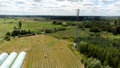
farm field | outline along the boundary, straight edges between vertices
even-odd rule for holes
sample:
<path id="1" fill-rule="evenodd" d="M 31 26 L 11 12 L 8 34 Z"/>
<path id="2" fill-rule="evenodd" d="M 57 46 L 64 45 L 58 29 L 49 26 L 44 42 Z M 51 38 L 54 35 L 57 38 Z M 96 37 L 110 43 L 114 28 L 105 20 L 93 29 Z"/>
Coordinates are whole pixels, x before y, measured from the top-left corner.
<path id="1" fill-rule="evenodd" d="M 13 39 L 10 41 L 4 41 L 0 46 L 0 53 L 4 52 L 8 52 L 9 53 L 14 51 L 17 52 L 26 51 L 27 53 L 25 60 L 23 64 L 23 67 L 21 68 L 84 68 L 84 66 L 81 62 L 82 57 L 79 56 L 79 57 L 74 54 L 68 47 L 67 45 L 71 44 L 72 43 L 65 40 L 59 40 L 50 36 L 42 35 L 35 35 L 37 36 L 33 36 L 18 38 Z"/>

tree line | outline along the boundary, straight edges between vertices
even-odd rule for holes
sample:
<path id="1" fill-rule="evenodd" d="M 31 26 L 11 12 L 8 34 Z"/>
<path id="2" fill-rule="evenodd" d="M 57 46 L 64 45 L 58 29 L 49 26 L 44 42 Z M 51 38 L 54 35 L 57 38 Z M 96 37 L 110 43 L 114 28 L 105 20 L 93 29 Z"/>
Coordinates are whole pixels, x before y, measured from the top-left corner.
<path id="1" fill-rule="evenodd" d="M 99 46 L 101 45 L 98 46 L 91 43 L 85 42 L 86 41 L 81 41 L 79 44 L 79 51 L 84 54 L 88 56 L 89 57 L 93 57 L 98 59 L 101 60 L 102 64 L 106 66 L 107 65 L 109 65 L 114 68 L 119 68 L 120 66 L 120 60 L 119 62 L 120 58 L 120 49 L 118 48 L 112 47 L 114 46 L 104 47 Z"/>
<path id="2" fill-rule="evenodd" d="M 101 20 L 103 21 L 97 21 L 93 20 L 95 21 L 84 21 L 81 23 L 79 23 L 79 28 L 90 28 L 90 32 L 98 32 L 105 31 L 113 33 L 115 35 L 120 34 L 120 21 L 119 20 L 107 21 Z"/>

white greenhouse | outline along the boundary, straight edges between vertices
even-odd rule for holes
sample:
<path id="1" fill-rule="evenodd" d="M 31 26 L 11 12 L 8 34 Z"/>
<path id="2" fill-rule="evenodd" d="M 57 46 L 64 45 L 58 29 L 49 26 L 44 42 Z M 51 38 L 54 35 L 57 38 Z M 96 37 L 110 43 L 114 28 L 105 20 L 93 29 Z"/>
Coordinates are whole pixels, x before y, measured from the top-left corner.
<path id="1" fill-rule="evenodd" d="M 5 52 L 1 54 L 0 57 L 0 65 L 3 63 L 8 56 L 9 55 Z"/>
<path id="2" fill-rule="evenodd" d="M 0 67 L 1 68 L 10 68 L 11 65 L 15 59 L 17 55 L 17 53 L 16 52 L 12 52 L 6 59 L 2 64 Z"/>
<path id="3" fill-rule="evenodd" d="M 11 67 L 12 68 L 22 68 L 22 66 L 24 59 L 26 55 L 26 52 L 20 52 L 18 56 L 15 61 Z"/>

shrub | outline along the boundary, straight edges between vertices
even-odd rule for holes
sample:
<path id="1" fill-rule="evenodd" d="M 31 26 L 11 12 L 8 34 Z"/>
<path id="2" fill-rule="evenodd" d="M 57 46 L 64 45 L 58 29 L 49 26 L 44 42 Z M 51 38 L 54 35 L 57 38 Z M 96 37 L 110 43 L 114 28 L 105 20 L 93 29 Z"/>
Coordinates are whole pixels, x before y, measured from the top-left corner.
<path id="1" fill-rule="evenodd" d="M 54 30 L 50 29 L 46 29 L 45 32 L 46 33 L 54 33 Z"/>
<path id="2" fill-rule="evenodd" d="M 83 23 L 83 24 L 85 28 L 89 28 L 92 27 L 92 23 Z"/>
<path id="3" fill-rule="evenodd" d="M 31 34 L 31 30 L 29 29 L 27 33 L 30 34 Z"/>
<path id="4" fill-rule="evenodd" d="M 91 27 L 90 30 L 90 32 L 100 32 L 100 29 L 97 27 Z"/>
<path id="5" fill-rule="evenodd" d="M 20 35 L 20 30 L 17 29 L 12 31 L 12 35 L 13 37 L 18 36 L 19 33 Z"/>
<path id="6" fill-rule="evenodd" d="M 53 21 L 53 24 L 56 25 L 62 25 L 62 22 L 58 21 Z"/>
<path id="7" fill-rule="evenodd" d="M 25 30 L 21 30 L 20 33 L 21 35 L 25 35 L 29 33 Z"/>
<path id="8" fill-rule="evenodd" d="M 10 36 L 6 35 L 5 38 L 7 41 L 10 41 Z"/>
<path id="9" fill-rule="evenodd" d="M 78 26 L 80 28 L 84 28 L 84 27 L 83 23 L 79 23 Z"/>
<path id="10" fill-rule="evenodd" d="M 56 21 L 53 21 L 53 24 L 56 24 Z"/>
<path id="11" fill-rule="evenodd" d="M 115 26 L 111 28 L 111 29 L 114 35 L 115 34 L 120 34 L 120 24 L 119 26 Z"/>
<path id="12" fill-rule="evenodd" d="M 67 29 L 63 27 L 62 27 L 58 28 L 55 28 L 55 31 L 62 31 Z"/>
<path id="13" fill-rule="evenodd" d="M 66 25 L 69 26 L 75 26 L 77 24 L 74 22 L 67 22 Z"/>
<path id="14" fill-rule="evenodd" d="M 7 32 L 6 35 L 10 36 L 11 35 L 10 32 Z"/>
<path id="15" fill-rule="evenodd" d="M 19 21 L 18 25 L 21 30 L 22 25 L 22 21 Z"/>
<path id="16" fill-rule="evenodd" d="M 7 32 L 4 39 L 8 41 L 10 41 L 10 34 L 11 36 L 10 32 Z"/>

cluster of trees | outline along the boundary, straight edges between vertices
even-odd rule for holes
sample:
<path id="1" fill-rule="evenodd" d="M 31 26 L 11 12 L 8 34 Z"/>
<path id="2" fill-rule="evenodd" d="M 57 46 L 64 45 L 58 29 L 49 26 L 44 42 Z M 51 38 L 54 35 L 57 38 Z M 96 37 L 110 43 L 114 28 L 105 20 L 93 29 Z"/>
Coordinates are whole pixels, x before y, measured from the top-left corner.
<path id="1" fill-rule="evenodd" d="M 105 20 L 99 21 L 94 21 L 96 20 L 92 21 L 84 21 L 81 23 L 79 23 L 79 28 L 90 28 L 90 32 L 97 32 L 104 31 L 111 32 L 116 35 L 116 34 L 120 34 L 120 22 L 118 20 L 112 21 L 105 21 L 107 20 L 103 21 Z"/>
<path id="2" fill-rule="evenodd" d="M 101 61 L 95 58 L 91 58 L 93 57 L 89 58 L 86 58 L 82 59 L 82 63 L 86 64 L 85 65 L 85 68 L 112 68 L 108 65 L 106 66 L 102 65 Z"/>
<path id="3" fill-rule="evenodd" d="M 29 31 L 25 30 L 16 29 L 11 32 L 11 36 L 15 37 L 16 36 L 25 35 L 33 33 L 29 30 L 27 30 Z"/>
<path id="4" fill-rule="evenodd" d="M 116 68 L 120 68 L 120 60 L 119 62 L 120 58 L 120 49 L 119 48 L 111 47 L 113 46 L 107 47 L 101 47 L 99 44 L 99 46 L 83 41 L 82 40 L 79 44 L 79 48 L 80 52 L 88 56 L 88 57 L 92 57 L 96 58 L 100 60 L 104 66 L 110 65 L 111 67 Z"/>
<path id="5" fill-rule="evenodd" d="M 11 37 L 15 38 L 15 36 L 21 37 L 21 36 L 33 34 L 30 30 L 23 30 L 19 29 L 15 29 L 11 32 L 7 32 L 4 39 L 7 39 L 5 40 L 9 41 Z"/>
<path id="6" fill-rule="evenodd" d="M 14 27 L 14 30 L 12 32 L 8 32 L 5 34 L 5 38 L 3 39 L 7 39 L 5 40 L 9 41 L 11 37 L 19 36 L 20 37 L 23 35 L 28 35 L 33 33 L 29 30 L 31 29 L 27 30 L 23 30 L 21 29 L 22 27 L 22 22 L 20 20 L 18 23 L 18 27 Z"/>
<path id="7" fill-rule="evenodd" d="M 70 22 L 64 23 L 60 21 L 55 21 L 51 22 L 55 25 L 59 25 L 66 26 L 75 26 L 77 24 L 74 22 Z"/>

